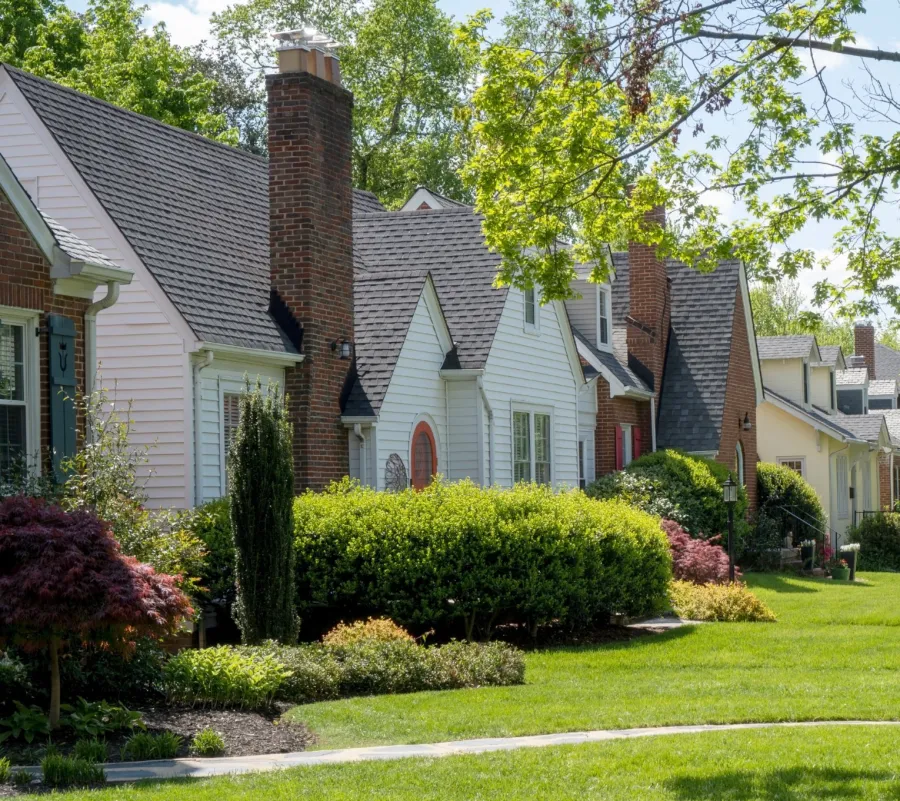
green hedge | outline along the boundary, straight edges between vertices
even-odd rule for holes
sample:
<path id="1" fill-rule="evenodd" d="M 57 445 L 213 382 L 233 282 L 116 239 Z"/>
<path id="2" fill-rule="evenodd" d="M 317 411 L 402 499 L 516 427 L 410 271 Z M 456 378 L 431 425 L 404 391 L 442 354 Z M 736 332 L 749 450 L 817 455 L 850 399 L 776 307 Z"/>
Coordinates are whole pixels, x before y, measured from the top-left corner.
<path id="1" fill-rule="evenodd" d="M 848 532 L 848 541 L 860 543 L 857 566 L 859 570 L 874 571 L 900 572 L 900 513 L 885 513 L 877 515 L 865 516 L 859 525 Z"/>
<path id="2" fill-rule="evenodd" d="M 779 541 L 771 547 L 777 547 L 787 531 L 795 531 L 798 540 L 815 539 L 822 539 L 827 525 L 826 514 L 817 494 L 810 484 L 794 471 L 781 465 L 762 462 L 757 465 L 759 508 L 758 518 L 764 527 L 767 520 L 772 522 L 768 527 L 779 535 Z M 801 525 L 786 509 L 798 516 L 811 522 L 810 526 Z"/>
<path id="3" fill-rule="evenodd" d="M 621 497 L 639 508 L 673 519 L 693 536 L 706 538 L 727 533 L 727 510 L 722 500 L 722 485 L 731 473 L 727 467 L 713 460 L 671 449 L 645 454 L 627 466 L 624 472 L 603 478 L 588 487 L 587 494 L 598 498 Z M 746 490 L 740 486 L 735 511 L 736 532 L 740 541 L 747 531 L 745 519 L 748 505 Z"/>
<path id="4" fill-rule="evenodd" d="M 235 553 L 230 516 L 230 504 L 227 497 L 209 502 L 184 513 L 180 522 L 181 527 L 191 532 L 201 540 L 207 552 L 203 562 L 200 578 L 202 587 L 208 591 L 207 600 L 221 603 L 230 609 L 235 597 Z"/>
<path id="5" fill-rule="evenodd" d="M 578 491 L 555 494 L 548 488 L 522 484 L 511 490 L 478 488 L 470 482 L 436 483 L 422 492 L 379 493 L 344 480 L 323 493 L 307 492 L 295 501 L 296 564 L 301 617 L 326 609 L 356 617 L 385 614 L 404 626 L 427 627 L 463 622 L 466 636 L 489 637 L 494 624 L 510 620 L 533 627 L 554 619 L 575 627 L 606 620 L 613 611 L 637 616 L 663 608 L 671 567 L 668 544 L 655 518 L 618 501 L 596 502 Z"/>

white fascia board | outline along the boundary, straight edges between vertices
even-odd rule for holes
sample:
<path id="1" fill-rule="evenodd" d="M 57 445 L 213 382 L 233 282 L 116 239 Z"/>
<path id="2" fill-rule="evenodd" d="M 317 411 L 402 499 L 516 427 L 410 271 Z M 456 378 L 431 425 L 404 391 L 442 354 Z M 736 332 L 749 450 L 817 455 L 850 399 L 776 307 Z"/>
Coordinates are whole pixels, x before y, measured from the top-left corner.
<path id="1" fill-rule="evenodd" d="M 597 360 L 589 348 L 579 341 L 575 340 L 578 355 L 585 359 L 609 384 L 611 397 L 625 396 L 641 400 L 647 400 L 653 397 L 653 392 L 631 387 L 625 387 L 607 367 Z"/>
<path id="2" fill-rule="evenodd" d="M 454 347 L 452 337 L 430 273 L 426 277 L 425 285 L 422 294 L 429 312 L 441 347 L 446 355 Z"/>
<path id="3" fill-rule="evenodd" d="M 291 353 L 243 347 L 205 341 L 198 341 L 193 351 L 210 351 L 218 355 L 257 364 L 285 366 L 291 366 L 301 363 L 305 358 L 304 354 Z"/>
<path id="4" fill-rule="evenodd" d="M 405 211 L 418 210 L 424 202 L 432 209 L 441 209 L 445 206 L 425 187 L 418 187 L 410 198 L 404 204 L 400 210 Z"/>
<path id="5" fill-rule="evenodd" d="M 745 266 L 741 261 L 739 273 L 739 284 L 745 319 L 747 329 L 748 341 L 750 345 L 751 359 L 756 395 L 756 402 L 757 406 L 764 402 L 765 398 L 763 387 L 759 357 L 748 284 Z"/>
<path id="6" fill-rule="evenodd" d="M 576 385 L 580 386 L 585 383 L 584 375 L 581 363 L 579 357 L 580 353 L 573 333 L 566 308 L 563 301 L 556 300 L 551 302 L 556 312 L 559 329 L 561 331 L 567 355 Z"/>
<path id="7" fill-rule="evenodd" d="M 342 415 L 341 420 L 346 427 L 351 428 L 355 425 L 358 424 L 374 427 L 378 420 L 378 416 Z"/>
<path id="8" fill-rule="evenodd" d="M 59 248 L 52 232 L 30 197 L 2 155 L 0 153 L 0 187 L 53 269 L 60 262 L 62 267 L 68 268 L 67 259 L 60 259 L 65 255 Z"/>

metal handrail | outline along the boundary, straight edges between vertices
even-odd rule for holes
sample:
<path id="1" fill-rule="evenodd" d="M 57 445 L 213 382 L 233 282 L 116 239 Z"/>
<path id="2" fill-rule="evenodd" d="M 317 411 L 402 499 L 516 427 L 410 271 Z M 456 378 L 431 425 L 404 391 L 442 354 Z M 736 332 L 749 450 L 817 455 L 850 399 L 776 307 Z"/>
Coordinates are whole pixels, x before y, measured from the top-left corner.
<path id="1" fill-rule="evenodd" d="M 821 535 L 825 538 L 831 539 L 833 551 L 837 553 L 839 532 L 827 525 L 824 530 L 819 528 L 811 521 L 799 515 L 786 506 L 778 506 L 777 508 L 789 515 Z"/>

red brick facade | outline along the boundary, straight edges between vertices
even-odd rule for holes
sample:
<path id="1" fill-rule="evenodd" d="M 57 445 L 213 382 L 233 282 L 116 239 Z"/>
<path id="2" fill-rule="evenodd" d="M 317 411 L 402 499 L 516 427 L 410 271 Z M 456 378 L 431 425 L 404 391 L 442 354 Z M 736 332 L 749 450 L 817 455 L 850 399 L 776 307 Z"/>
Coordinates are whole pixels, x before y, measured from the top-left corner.
<path id="1" fill-rule="evenodd" d="M 867 322 L 856 324 L 854 328 L 854 345 L 855 355 L 863 357 L 868 373 L 869 379 L 875 379 L 875 333 L 873 325 Z"/>
<path id="2" fill-rule="evenodd" d="M 50 443 L 49 352 L 46 317 L 50 313 L 64 315 L 74 321 L 76 330 L 75 347 L 76 386 L 81 392 L 85 385 L 85 336 L 84 313 L 91 301 L 54 294 L 50 274 L 50 266 L 42 252 L 4 194 L 0 191 L 0 306 L 42 311 L 39 323 L 39 358 L 40 368 L 39 387 L 40 395 L 41 437 L 40 448 L 43 456 L 49 453 Z M 37 443 L 26 443 L 29 456 L 37 450 Z M 78 420 L 78 437 L 81 439 L 83 420 Z"/>
<path id="3" fill-rule="evenodd" d="M 597 476 L 605 475 L 616 470 L 616 428 L 620 425 L 638 426 L 643 433 L 642 448 L 645 452 L 651 449 L 650 402 L 623 397 L 611 398 L 609 384 L 600 376 L 597 380 L 597 423 L 595 431 L 595 468 Z"/>
<path id="4" fill-rule="evenodd" d="M 352 95 L 340 86 L 302 71 L 267 76 L 271 273 L 272 287 L 303 329 L 302 348 L 306 361 L 286 372 L 286 389 L 294 432 L 295 485 L 298 490 L 310 487 L 317 489 L 349 473 L 348 438 L 340 418 L 340 405 L 351 362 L 340 358 L 341 341 L 353 342 L 353 301 L 351 131 Z"/>
<path id="5" fill-rule="evenodd" d="M 747 333 L 747 324 L 740 286 L 736 292 L 726 393 L 717 461 L 736 471 L 737 444 L 741 443 L 744 465 L 744 482 L 748 497 L 750 514 L 755 512 L 757 504 L 757 485 L 756 466 L 758 457 L 756 433 L 756 393 L 751 346 Z M 745 417 L 749 418 L 750 431 L 743 430 Z"/>
<path id="6" fill-rule="evenodd" d="M 890 454 L 879 453 L 878 458 L 879 500 L 879 509 L 883 511 L 891 511 L 892 507 L 891 497 L 892 493 L 892 462 Z"/>

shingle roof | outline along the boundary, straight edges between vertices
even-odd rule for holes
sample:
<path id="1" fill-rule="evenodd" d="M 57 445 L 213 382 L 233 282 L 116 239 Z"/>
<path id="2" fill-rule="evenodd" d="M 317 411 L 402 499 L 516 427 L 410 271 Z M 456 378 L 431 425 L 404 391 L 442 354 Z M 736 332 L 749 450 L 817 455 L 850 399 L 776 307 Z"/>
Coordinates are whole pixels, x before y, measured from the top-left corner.
<path id="1" fill-rule="evenodd" d="M 836 371 L 836 386 L 859 386 L 865 384 L 868 376 L 868 372 L 866 368 L 852 368 L 845 370 L 840 370 Z"/>
<path id="2" fill-rule="evenodd" d="M 900 373 L 900 353 L 892 348 L 878 342 L 875 346 L 875 371 L 877 379 L 887 379 L 896 378 Z"/>
<path id="3" fill-rule="evenodd" d="M 757 337 L 757 344 L 760 359 L 780 359 L 803 358 L 809 357 L 815 343 L 815 337 L 811 335 L 785 335 L 779 336 Z"/>
<path id="4" fill-rule="evenodd" d="M 109 259 L 93 247 L 76 236 L 67 228 L 45 214 L 41 211 L 42 216 L 50 229 L 60 249 L 74 261 L 87 263 L 100 266 L 118 269 L 118 265 Z"/>
<path id="5" fill-rule="evenodd" d="M 894 379 L 878 379 L 874 380 L 870 380 L 868 386 L 868 393 L 870 397 L 875 396 L 892 396 L 897 394 L 897 381 Z"/>
<path id="6" fill-rule="evenodd" d="M 282 352 L 289 347 L 269 312 L 268 167 L 265 159 L 145 117 L 11 68 L 5 67 L 17 85 L 126 238 L 197 335 L 207 341 Z M 354 193 L 356 212 L 377 211 L 381 207 L 370 193 Z"/>
<path id="7" fill-rule="evenodd" d="M 387 390 L 417 305 L 427 279 L 427 271 L 407 271 L 399 273 L 357 275 L 354 286 L 354 308 L 357 376 L 344 407 L 343 414 L 350 416 L 372 416 L 378 413 Z"/>
<path id="8" fill-rule="evenodd" d="M 887 425 L 892 444 L 896 447 L 900 447 L 900 410 L 885 410 L 882 414 Z"/>
<path id="9" fill-rule="evenodd" d="M 572 332 L 577 342 L 588 350 L 593 358 L 604 366 L 624 387 L 642 390 L 649 393 L 649 388 L 627 365 L 622 363 L 613 353 L 600 350 L 593 345 L 579 330 L 572 326 Z"/>
<path id="10" fill-rule="evenodd" d="M 354 223 L 354 251 L 371 274 L 417 271 L 428 271 L 431 275 L 453 340 L 457 347 L 460 364 L 463 369 L 484 368 L 509 290 L 494 287 L 493 283 L 501 258 L 486 248 L 481 228 L 481 218 L 468 207 L 454 207 L 447 209 L 373 213 L 359 216 Z"/>
<path id="11" fill-rule="evenodd" d="M 820 360 L 819 364 L 834 366 L 837 366 L 839 358 L 842 354 L 841 347 L 838 345 L 820 345 L 819 348 L 820 356 Z"/>
<path id="12" fill-rule="evenodd" d="M 838 420 L 839 415 L 833 415 L 827 414 L 815 408 L 810 410 L 806 409 L 795 402 L 765 386 L 764 392 L 767 397 L 771 396 L 777 399 L 795 411 L 812 418 L 821 424 L 831 428 L 845 438 L 856 439 L 857 435 L 848 427 L 841 424 Z M 847 417 L 845 414 L 841 417 Z"/>
<path id="13" fill-rule="evenodd" d="M 883 416 L 879 413 L 875 413 L 858 415 L 847 415 L 839 412 L 835 415 L 838 420 L 840 425 L 852 431 L 854 435 L 869 442 L 877 442 L 879 438 L 884 422 Z"/>

